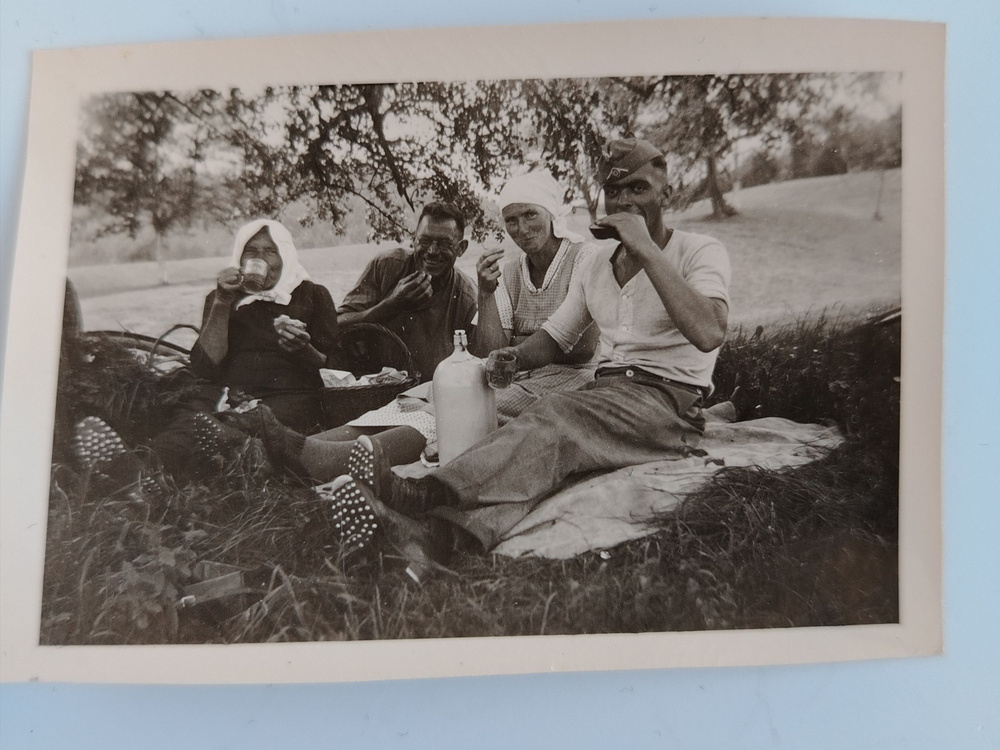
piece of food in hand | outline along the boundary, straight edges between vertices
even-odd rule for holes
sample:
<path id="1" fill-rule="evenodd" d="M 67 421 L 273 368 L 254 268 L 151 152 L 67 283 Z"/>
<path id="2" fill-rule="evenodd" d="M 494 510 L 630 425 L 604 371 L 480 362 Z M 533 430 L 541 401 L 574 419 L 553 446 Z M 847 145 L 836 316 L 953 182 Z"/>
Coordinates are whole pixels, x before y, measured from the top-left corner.
<path id="1" fill-rule="evenodd" d="M 485 271 L 488 270 L 492 271 L 497 269 L 503 257 L 503 250 L 495 251 L 489 251 L 481 257 L 481 270 Z"/>
<path id="2" fill-rule="evenodd" d="M 292 318 L 288 315 L 282 314 L 274 320 L 274 327 L 279 332 L 283 332 L 292 329 L 299 331 L 305 331 L 307 327 L 303 321 Z"/>

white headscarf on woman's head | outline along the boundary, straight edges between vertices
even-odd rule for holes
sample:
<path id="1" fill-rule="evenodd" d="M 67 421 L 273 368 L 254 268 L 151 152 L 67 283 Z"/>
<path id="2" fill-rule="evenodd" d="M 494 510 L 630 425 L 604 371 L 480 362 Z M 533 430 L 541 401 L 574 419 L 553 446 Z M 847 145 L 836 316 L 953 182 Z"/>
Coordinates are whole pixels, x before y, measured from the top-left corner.
<path id="1" fill-rule="evenodd" d="M 585 241 L 581 236 L 569 230 L 566 224 L 566 218 L 571 209 L 563 203 L 564 191 L 548 171 L 533 171 L 510 179 L 499 193 L 498 200 L 501 209 L 516 203 L 532 204 L 540 206 L 552 215 L 552 228 L 555 236 L 576 243 Z"/>
<path id="2" fill-rule="evenodd" d="M 266 228 L 271 239 L 275 243 L 282 261 L 281 275 L 274 287 L 243 296 L 236 304 L 237 308 L 258 300 L 275 302 L 280 305 L 288 305 L 293 291 L 309 276 L 298 260 L 298 255 L 291 236 L 287 229 L 280 223 L 272 220 L 258 219 L 245 225 L 238 230 L 234 244 L 232 266 L 239 268 L 245 246 L 262 228 Z"/>

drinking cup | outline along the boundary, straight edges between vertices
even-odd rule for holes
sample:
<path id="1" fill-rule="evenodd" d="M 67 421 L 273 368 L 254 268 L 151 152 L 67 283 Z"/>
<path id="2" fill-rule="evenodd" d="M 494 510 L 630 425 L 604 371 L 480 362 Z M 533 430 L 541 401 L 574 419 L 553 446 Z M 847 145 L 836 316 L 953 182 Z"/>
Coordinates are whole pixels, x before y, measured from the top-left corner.
<path id="1" fill-rule="evenodd" d="M 243 264 L 241 270 L 241 287 L 246 293 L 253 294 L 262 291 L 266 283 L 269 267 L 265 260 L 254 258 L 246 260 Z"/>
<path id="2" fill-rule="evenodd" d="M 510 352 L 494 351 L 489 356 L 487 363 L 487 373 L 489 385 L 496 389 L 503 389 L 509 387 L 513 381 L 518 369 L 516 356 Z"/>
<path id="3" fill-rule="evenodd" d="M 589 230 L 596 240 L 602 240 L 615 239 L 620 241 L 620 236 L 615 228 L 598 224 L 590 224 Z"/>

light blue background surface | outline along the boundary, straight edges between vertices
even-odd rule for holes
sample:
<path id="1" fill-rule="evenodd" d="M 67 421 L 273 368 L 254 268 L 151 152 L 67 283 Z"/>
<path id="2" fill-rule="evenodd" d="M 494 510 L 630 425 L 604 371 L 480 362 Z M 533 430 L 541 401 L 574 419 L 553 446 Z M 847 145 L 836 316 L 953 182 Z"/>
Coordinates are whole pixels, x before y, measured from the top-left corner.
<path id="1" fill-rule="evenodd" d="M 1000 243 L 992 230 L 1000 213 L 1000 107 L 1000 4 L 996 2 L 782 1 L 697 0 L 662 5 L 650 0 L 506 0 L 487 5 L 444 0 L 429 4 L 394 0 L 372 4 L 283 0 L 171 0 L 154 4 L 133 0 L 0 0 L 0 211 L 0 308 L 6 321 L 25 141 L 31 49 L 101 44 L 390 28 L 748 14 L 899 18 L 948 22 L 948 237 L 945 398 L 945 657 L 793 667 L 550 675 L 335 685 L 216 687 L 161 687 L 5 685 L 0 689 L 0 745 L 4 748 L 204 748 L 299 747 L 477 748 L 591 747 L 610 748 L 1000 748 L 1000 543 L 1000 493 L 997 489 L 1000 346 Z"/>

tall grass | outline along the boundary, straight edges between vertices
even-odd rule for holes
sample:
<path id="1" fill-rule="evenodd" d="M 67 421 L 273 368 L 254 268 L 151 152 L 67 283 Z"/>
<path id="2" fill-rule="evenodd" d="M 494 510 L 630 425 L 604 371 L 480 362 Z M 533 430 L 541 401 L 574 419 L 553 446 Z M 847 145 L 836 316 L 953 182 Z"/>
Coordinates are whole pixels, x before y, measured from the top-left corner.
<path id="1" fill-rule="evenodd" d="M 862 319 L 821 314 L 764 330 L 761 326 L 751 332 L 740 328 L 728 340 L 720 356 L 715 373 L 716 388 L 713 399 L 717 401 L 734 395 L 742 419 L 777 416 L 801 422 L 836 424 L 849 440 L 836 452 L 837 462 L 853 468 L 840 479 L 851 484 L 851 491 L 872 499 L 871 515 L 881 519 L 879 528 L 894 533 L 897 527 L 900 405 L 900 317 L 874 314 Z M 812 469 L 804 468 L 801 473 L 808 475 Z"/>
<path id="2" fill-rule="evenodd" d="M 899 326 L 819 316 L 771 329 L 735 332 L 719 357 L 715 401 L 735 395 L 743 417 L 782 416 L 801 421 L 837 423 L 848 437 L 844 445 L 814 463 L 788 470 L 726 469 L 660 521 L 660 530 L 651 537 L 565 561 L 459 555 L 447 573 L 418 586 L 403 573 L 404 564 L 389 547 L 375 544 L 361 553 L 344 556 L 325 506 L 304 486 L 281 476 L 258 481 L 247 466 L 233 465 L 224 472 L 182 483 L 155 471 L 144 485 L 122 486 L 79 471 L 58 451 L 52 473 L 41 636 L 46 644 L 207 642 L 242 642 L 623 632 L 828 625 L 896 621 L 899 387 Z M 180 375 L 165 379 L 117 354 L 112 343 L 103 342 L 71 359 L 59 392 L 64 420 L 89 412 L 109 419 L 133 445 L 142 442 L 185 385 Z M 217 598 L 190 587 L 205 583 Z"/>

